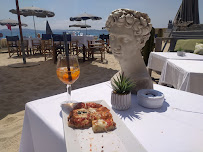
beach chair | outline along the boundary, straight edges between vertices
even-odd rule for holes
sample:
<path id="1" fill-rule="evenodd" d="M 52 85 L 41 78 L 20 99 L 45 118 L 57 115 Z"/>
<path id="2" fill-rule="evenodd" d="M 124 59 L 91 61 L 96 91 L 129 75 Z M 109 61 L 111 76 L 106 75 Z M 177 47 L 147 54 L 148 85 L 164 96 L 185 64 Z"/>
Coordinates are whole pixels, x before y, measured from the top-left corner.
<path id="1" fill-rule="evenodd" d="M 48 40 L 52 39 L 52 35 L 50 34 L 42 34 L 42 40 Z"/>
<path id="2" fill-rule="evenodd" d="M 106 52 L 110 53 L 110 49 L 109 38 L 109 34 L 105 35 L 106 34 L 103 34 L 98 37 L 103 40 L 104 40 L 105 48 Z"/>
<path id="3" fill-rule="evenodd" d="M 98 54 L 98 52 L 101 56 L 101 61 L 102 63 L 105 58 L 105 49 L 104 40 L 99 39 L 101 40 L 92 41 L 88 41 L 88 59 L 90 58 L 94 59 L 94 54 Z"/>
<path id="4" fill-rule="evenodd" d="M 17 36 L 6 36 L 7 42 L 7 44 L 9 56 L 10 57 L 16 53 L 17 53 L 18 56 L 21 55 L 20 46 L 19 37 Z"/>
<path id="5" fill-rule="evenodd" d="M 65 49 L 63 35 L 61 34 L 62 35 L 58 34 L 54 34 L 52 35 L 53 41 L 53 49 L 52 47 L 53 51 L 53 55 L 54 63 L 58 62 L 57 61 L 57 57 L 59 54 L 63 54 L 65 53 Z M 69 44 L 71 40 L 71 35 L 69 34 L 65 35 L 67 36 L 68 47 L 69 49 Z"/>
<path id="6" fill-rule="evenodd" d="M 42 54 L 44 54 L 45 60 L 45 61 L 49 58 L 47 57 L 52 57 L 53 58 L 52 42 L 52 35 L 48 34 L 42 34 L 42 38 L 41 43 Z"/>
<path id="7" fill-rule="evenodd" d="M 23 40 L 24 48 L 26 54 L 27 52 L 27 55 L 29 55 L 28 42 L 28 40 Z M 19 40 L 19 45 L 20 43 L 19 47 L 20 53 L 21 51 L 21 47 L 22 45 Z"/>
<path id="8" fill-rule="evenodd" d="M 71 41 L 70 44 L 70 50 L 71 54 L 73 54 L 74 56 L 74 54 L 78 56 L 80 52 L 79 46 L 78 45 L 78 41 Z"/>
<path id="9" fill-rule="evenodd" d="M 43 54 L 45 58 L 45 62 L 48 58 L 49 57 L 53 57 L 52 42 L 52 36 L 49 34 L 42 34 L 41 45 L 42 54 Z"/>
<path id="10" fill-rule="evenodd" d="M 41 51 L 41 39 L 39 38 L 33 38 L 32 41 L 32 49 L 33 55 L 37 53 L 38 51 L 41 55 L 42 52 Z"/>

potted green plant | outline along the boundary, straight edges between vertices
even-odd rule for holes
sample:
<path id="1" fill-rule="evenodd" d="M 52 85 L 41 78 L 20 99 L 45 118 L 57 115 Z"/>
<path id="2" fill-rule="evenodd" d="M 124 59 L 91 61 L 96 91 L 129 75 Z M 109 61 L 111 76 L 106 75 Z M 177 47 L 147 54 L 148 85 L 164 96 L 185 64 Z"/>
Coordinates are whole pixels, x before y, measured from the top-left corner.
<path id="1" fill-rule="evenodd" d="M 185 54 L 182 48 L 180 48 L 182 47 L 178 48 L 177 53 L 178 56 L 184 56 Z"/>
<path id="2" fill-rule="evenodd" d="M 112 92 L 111 97 L 111 101 L 112 107 L 118 110 L 127 110 L 131 105 L 131 90 L 134 86 L 133 82 L 128 78 L 124 76 L 124 73 L 119 73 L 116 80 L 113 78 L 111 83 L 113 91 Z"/>

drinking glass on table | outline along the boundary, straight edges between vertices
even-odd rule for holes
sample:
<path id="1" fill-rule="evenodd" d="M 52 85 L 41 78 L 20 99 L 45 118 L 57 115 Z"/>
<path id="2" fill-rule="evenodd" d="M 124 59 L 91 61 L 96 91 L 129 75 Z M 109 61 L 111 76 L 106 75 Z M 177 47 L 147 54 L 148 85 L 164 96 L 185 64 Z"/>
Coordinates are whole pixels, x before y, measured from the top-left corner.
<path id="1" fill-rule="evenodd" d="M 65 84 L 67 84 L 68 101 L 69 103 L 71 100 L 71 84 L 73 84 L 79 77 L 80 73 L 80 69 L 77 56 L 75 55 L 69 55 L 69 59 L 64 55 L 60 55 L 58 56 L 57 67 L 57 71 L 56 69 L 57 77 Z"/>

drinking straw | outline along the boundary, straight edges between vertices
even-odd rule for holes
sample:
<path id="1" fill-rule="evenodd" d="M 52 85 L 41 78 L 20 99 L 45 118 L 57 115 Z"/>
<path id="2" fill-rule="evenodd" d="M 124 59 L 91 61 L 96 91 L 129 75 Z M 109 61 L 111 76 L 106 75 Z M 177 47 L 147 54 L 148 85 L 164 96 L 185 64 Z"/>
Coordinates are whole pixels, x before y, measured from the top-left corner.
<path id="1" fill-rule="evenodd" d="M 66 57 L 67 63 L 68 77 L 69 81 L 73 80 L 72 79 L 70 68 L 69 54 L 69 48 L 67 42 L 67 37 L 66 32 L 63 32 L 63 37 L 65 48 Z"/>

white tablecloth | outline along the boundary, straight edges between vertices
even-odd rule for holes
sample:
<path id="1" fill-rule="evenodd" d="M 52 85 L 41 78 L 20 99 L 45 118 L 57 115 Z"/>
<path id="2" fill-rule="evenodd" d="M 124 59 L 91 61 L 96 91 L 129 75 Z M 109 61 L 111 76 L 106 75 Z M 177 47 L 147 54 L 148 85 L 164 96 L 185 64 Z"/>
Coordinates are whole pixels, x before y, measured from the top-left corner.
<path id="1" fill-rule="evenodd" d="M 165 97 L 165 101 L 161 109 L 147 109 L 142 107 L 137 104 L 136 96 L 132 94 L 132 103 L 131 108 L 126 111 L 115 111 L 132 133 L 146 149 L 148 152 L 186 152 L 184 151 L 193 152 L 198 152 L 203 151 L 203 147 L 202 143 L 203 139 L 203 96 L 201 96 L 165 87 L 158 85 L 154 85 L 154 88 L 164 93 Z M 66 100 L 66 93 L 30 102 L 26 104 L 25 114 L 23 128 L 20 147 L 20 152 L 65 152 L 66 148 L 64 138 L 63 127 L 60 103 Z M 84 101 L 105 100 L 111 108 L 111 92 L 110 83 L 108 82 L 103 83 L 75 90 L 72 93 L 73 99 L 80 101 Z"/>
<path id="2" fill-rule="evenodd" d="M 162 71 L 161 76 L 159 82 L 159 84 L 169 84 L 173 86 L 177 89 L 181 90 L 198 94 L 203 95 L 203 61 L 189 60 L 172 60 L 168 59 Z"/>
<path id="3" fill-rule="evenodd" d="M 39 38 L 23 38 L 24 40 L 28 40 L 28 48 L 31 49 L 32 49 L 32 40 L 33 42 L 34 43 L 40 44 L 41 39 Z"/>
<path id="4" fill-rule="evenodd" d="M 83 36 L 71 36 L 71 40 L 74 41 L 78 41 L 78 42 L 80 46 L 85 45 L 83 46 L 88 47 L 88 41 L 93 41 L 94 40 L 94 36 L 90 35 L 85 35 Z"/>
<path id="5" fill-rule="evenodd" d="M 148 68 L 154 70 L 154 71 L 158 71 L 161 72 L 164 65 L 167 59 L 182 60 L 203 60 L 203 55 L 199 55 L 192 53 L 185 53 L 185 56 L 181 57 L 183 56 L 178 56 L 176 52 L 151 52 L 148 60 Z"/>

